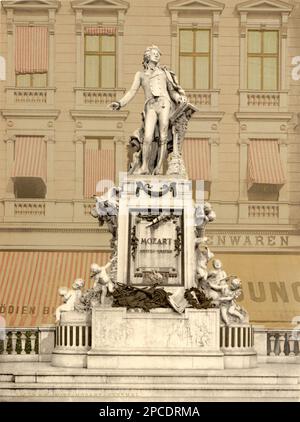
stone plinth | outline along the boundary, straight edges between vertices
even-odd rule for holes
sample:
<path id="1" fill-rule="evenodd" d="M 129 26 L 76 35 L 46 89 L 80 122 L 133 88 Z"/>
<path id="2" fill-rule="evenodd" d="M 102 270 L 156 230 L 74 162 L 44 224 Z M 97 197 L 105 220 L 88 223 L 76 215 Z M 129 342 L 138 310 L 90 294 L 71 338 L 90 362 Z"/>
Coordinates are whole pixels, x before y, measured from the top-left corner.
<path id="1" fill-rule="evenodd" d="M 73 311 L 62 313 L 60 324 L 56 328 L 55 348 L 52 355 L 52 365 L 59 367 L 86 367 L 86 360 L 87 352 L 90 348 L 91 342 L 91 316 L 87 313 L 81 313 Z"/>
<path id="2" fill-rule="evenodd" d="M 92 313 L 92 349 L 88 352 L 87 363 L 87 368 L 126 369 L 134 368 L 147 369 L 191 369 L 195 368 L 220 369 L 224 367 L 223 353 L 221 352 L 219 335 L 220 331 L 219 310 L 212 309 L 204 310 L 187 309 L 183 315 L 177 314 L 172 310 L 166 309 L 156 309 L 149 313 L 133 312 L 128 311 L 124 308 L 113 308 L 95 307 Z"/>

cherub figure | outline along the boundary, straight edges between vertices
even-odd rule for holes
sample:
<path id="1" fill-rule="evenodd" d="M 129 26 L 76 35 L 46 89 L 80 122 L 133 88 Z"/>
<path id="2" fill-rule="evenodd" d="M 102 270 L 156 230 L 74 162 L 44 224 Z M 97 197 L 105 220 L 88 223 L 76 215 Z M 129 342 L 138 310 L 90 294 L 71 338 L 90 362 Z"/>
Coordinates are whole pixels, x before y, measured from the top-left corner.
<path id="1" fill-rule="evenodd" d="M 205 229 L 207 224 L 214 221 L 216 218 L 216 214 L 213 210 L 211 204 L 207 202 L 205 202 L 203 206 L 201 205 L 197 206 L 195 210 L 195 217 L 196 233 L 196 237 L 201 240 L 205 242 L 208 240 L 205 236 Z"/>
<path id="2" fill-rule="evenodd" d="M 80 303 L 80 299 L 82 295 L 82 289 L 84 286 L 85 282 L 84 280 L 79 278 L 74 281 L 72 285 L 72 289 L 70 289 L 66 287 L 60 287 L 58 291 L 59 295 L 63 297 L 63 299 L 64 303 L 58 307 L 57 306 L 56 313 L 56 322 L 60 321 L 61 316 L 61 312 L 74 311 L 76 307 L 76 305 Z"/>
<path id="3" fill-rule="evenodd" d="M 196 278 L 198 282 L 198 283 L 204 280 L 207 280 L 208 274 L 207 264 L 214 256 L 213 252 L 211 252 L 209 248 L 201 241 L 196 243 Z"/>
<path id="4" fill-rule="evenodd" d="M 246 317 L 247 315 L 245 311 L 236 303 L 236 299 L 240 296 L 241 292 L 241 282 L 239 278 L 233 277 L 230 284 L 223 280 L 221 283 L 217 284 L 210 283 L 210 287 L 215 290 L 219 292 L 218 302 L 219 304 L 221 317 L 224 323 L 228 325 L 232 322 L 236 322 L 236 318 L 240 322 L 245 322 Z"/>
<path id="5" fill-rule="evenodd" d="M 108 292 L 112 293 L 114 289 L 114 284 L 108 272 L 112 264 L 112 261 L 110 261 L 104 266 L 100 267 L 98 264 L 94 263 L 92 264 L 90 269 L 91 271 L 91 277 L 94 281 L 94 285 L 93 287 L 94 291 L 102 293 L 101 294 L 100 302 L 103 306 Z"/>
<path id="6" fill-rule="evenodd" d="M 213 270 L 209 271 L 208 276 L 210 278 L 212 278 L 214 283 L 219 284 L 223 281 L 226 283 L 227 274 L 226 273 L 223 269 L 222 262 L 218 259 L 214 259 L 212 262 Z"/>

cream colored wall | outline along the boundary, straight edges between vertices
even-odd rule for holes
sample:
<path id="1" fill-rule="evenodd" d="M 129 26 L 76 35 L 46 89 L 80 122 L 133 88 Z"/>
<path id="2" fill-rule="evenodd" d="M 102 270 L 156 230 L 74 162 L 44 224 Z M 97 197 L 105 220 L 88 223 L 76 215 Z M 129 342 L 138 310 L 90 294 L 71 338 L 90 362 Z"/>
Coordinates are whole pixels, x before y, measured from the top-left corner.
<path id="1" fill-rule="evenodd" d="M 9 233 L 9 228 L 19 226 L 56 228 L 58 234 L 56 247 L 69 248 L 71 243 L 69 239 L 65 242 L 60 230 L 67 228 L 76 236 L 75 229 L 86 228 L 86 238 L 72 244 L 95 247 L 95 237 L 98 232 L 95 221 L 83 212 L 83 207 L 78 196 L 74 204 L 76 188 L 76 146 L 73 138 L 91 127 L 96 135 L 99 128 L 99 121 L 91 119 L 74 121 L 69 111 L 75 109 L 76 61 L 75 13 L 70 6 L 70 1 L 65 0 L 56 14 L 54 67 L 55 105 L 50 107 L 60 112 L 58 118 L 40 119 L 4 118 L 0 119 L 0 225 L 10 239 L 9 248 L 31 245 L 31 233 L 18 233 L 12 238 Z M 220 137 L 220 144 L 213 147 L 218 153 L 218 159 L 214 165 L 218 176 L 212 186 L 212 201 L 219 216 L 215 228 L 229 232 L 233 230 L 293 230 L 299 222 L 300 178 L 300 137 L 297 114 L 300 108 L 300 81 L 292 81 L 290 76 L 292 56 L 300 55 L 300 0 L 288 2 L 295 7 L 288 24 L 288 54 L 287 67 L 289 86 L 289 112 L 294 113 L 293 118 L 288 125 L 288 150 L 287 219 L 281 220 L 284 224 L 279 224 L 279 220 L 268 219 L 239 222 L 240 125 L 235 116 L 239 109 L 240 51 L 240 17 L 236 10 L 239 1 L 228 0 L 220 18 L 218 44 L 218 65 L 220 96 L 217 112 L 224 112 L 224 117 L 217 123 L 218 129 L 212 129 L 214 120 L 207 122 L 203 120 L 194 119 L 190 126 L 188 136 L 200 136 L 208 131 L 213 137 Z M 19 130 L 23 127 L 33 133 L 39 128 L 54 134 L 54 186 L 49 205 L 44 214 L 19 217 L 15 217 L 13 197 L 6 203 L 8 176 L 6 169 L 7 162 L 5 136 L 15 128 Z M 129 89 L 135 72 L 140 69 L 143 52 L 147 45 L 158 44 L 163 53 L 162 62 L 173 67 L 171 56 L 172 39 L 171 34 L 171 19 L 166 0 L 129 0 L 130 6 L 125 16 L 122 54 L 123 66 L 121 72 L 123 76 L 122 88 Z M 111 127 L 121 139 L 121 145 L 140 124 L 140 114 L 143 107 L 143 94 L 141 91 L 127 108 L 129 115 L 123 126 L 122 119 L 119 121 L 103 120 L 103 131 Z M 7 43 L 6 13 L 1 7 L 0 54 L 7 58 L 9 54 Z M 0 82 L 0 109 L 7 109 L 5 86 L 6 82 Z M 46 247 L 48 238 L 46 234 L 33 242 L 35 246 Z M 267 123 L 264 128 L 267 135 Z M 93 234 L 88 230 L 95 230 Z"/>

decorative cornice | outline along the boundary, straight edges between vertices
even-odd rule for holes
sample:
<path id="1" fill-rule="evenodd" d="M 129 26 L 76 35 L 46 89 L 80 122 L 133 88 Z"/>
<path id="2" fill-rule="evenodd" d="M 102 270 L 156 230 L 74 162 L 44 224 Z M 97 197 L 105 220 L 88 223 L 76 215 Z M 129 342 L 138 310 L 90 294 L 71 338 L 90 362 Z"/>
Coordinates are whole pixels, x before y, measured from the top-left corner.
<path id="1" fill-rule="evenodd" d="M 199 110 L 201 111 L 197 112 L 193 115 L 193 119 L 197 120 L 208 121 L 221 121 L 225 113 L 223 112 L 205 111 Z"/>
<path id="2" fill-rule="evenodd" d="M 84 119 L 82 118 L 90 119 L 88 118 L 95 119 L 95 118 L 107 120 L 125 121 L 130 113 L 127 111 L 123 111 L 113 112 L 109 110 L 86 110 L 88 109 L 79 110 L 73 109 L 75 110 L 70 110 L 71 117 L 76 121 L 78 119 Z"/>
<path id="3" fill-rule="evenodd" d="M 105 11 L 122 10 L 127 11 L 129 7 L 129 3 L 125 1 L 121 0 L 103 0 L 99 1 L 95 0 L 75 0 L 71 1 L 71 7 L 75 10 L 79 10 L 77 9 L 84 10 L 92 10 Z"/>
<path id="4" fill-rule="evenodd" d="M 240 13 L 246 12 L 257 13 L 286 13 L 290 14 L 293 10 L 293 6 L 285 2 L 277 0 L 251 0 L 238 4 L 235 9 Z"/>
<path id="5" fill-rule="evenodd" d="M 208 0 L 176 0 L 168 3 L 167 7 L 169 11 L 179 11 L 177 12 L 184 11 L 191 11 L 195 12 L 198 11 L 203 13 L 204 12 L 217 12 L 222 13 L 223 10 L 225 6 L 225 4 L 216 1 Z"/>
<path id="6" fill-rule="evenodd" d="M 41 10 L 50 9 L 57 10 L 61 7 L 61 2 L 57 0 L 33 0 L 35 1 L 28 0 L 25 2 L 21 0 L 3 0 L 2 5 L 5 10 Z"/>
<path id="7" fill-rule="evenodd" d="M 293 116 L 293 113 L 281 112 L 264 112 L 258 111 L 256 112 L 237 112 L 236 111 L 235 116 L 238 121 L 249 120 L 273 121 L 285 121 L 287 122 L 291 120 Z"/>
<path id="8" fill-rule="evenodd" d="M 10 118 L 33 118 L 33 117 L 49 119 L 57 119 L 60 113 L 60 110 L 46 109 L 36 109 L 38 110 L 30 109 L 2 109 L 1 113 L 2 115 L 5 119 Z"/>

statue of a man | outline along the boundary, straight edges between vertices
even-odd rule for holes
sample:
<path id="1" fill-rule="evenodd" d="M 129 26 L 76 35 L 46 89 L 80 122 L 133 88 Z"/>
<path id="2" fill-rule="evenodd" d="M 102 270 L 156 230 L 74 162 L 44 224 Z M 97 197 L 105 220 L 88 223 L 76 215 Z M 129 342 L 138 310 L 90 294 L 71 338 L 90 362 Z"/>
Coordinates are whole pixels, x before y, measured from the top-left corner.
<path id="1" fill-rule="evenodd" d="M 165 67 L 160 65 L 161 52 L 157 46 L 153 45 L 145 50 L 143 62 L 144 71 L 138 71 L 135 76 L 133 83 L 129 91 L 118 101 L 111 103 L 110 106 L 113 110 L 118 110 L 128 104 L 134 97 L 141 85 L 143 87 L 145 95 L 144 116 L 144 134 L 142 144 L 142 163 L 138 174 L 152 174 L 149 168 L 149 164 L 151 160 L 152 143 L 157 125 L 159 130 L 159 152 L 156 162 L 156 166 L 153 172 L 155 174 L 161 174 L 163 162 L 166 157 L 170 116 L 177 106 L 187 102 L 185 93 L 178 83 L 174 73 Z"/>

